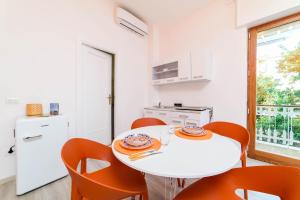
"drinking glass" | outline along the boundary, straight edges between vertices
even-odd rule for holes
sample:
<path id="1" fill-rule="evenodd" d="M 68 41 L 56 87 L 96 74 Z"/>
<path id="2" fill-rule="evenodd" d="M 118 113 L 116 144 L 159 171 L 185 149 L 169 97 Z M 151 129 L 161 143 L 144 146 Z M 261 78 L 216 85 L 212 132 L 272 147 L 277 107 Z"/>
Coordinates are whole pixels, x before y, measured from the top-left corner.
<path id="1" fill-rule="evenodd" d="M 162 133 L 160 137 L 160 141 L 162 145 L 167 146 L 169 144 L 170 140 L 170 134 L 168 133 Z"/>
<path id="2" fill-rule="evenodd" d="M 174 125 L 170 125 L 169 124 L 168 129 L 169 134 L 174 134 L 175 132 L 176 126 Z"/>

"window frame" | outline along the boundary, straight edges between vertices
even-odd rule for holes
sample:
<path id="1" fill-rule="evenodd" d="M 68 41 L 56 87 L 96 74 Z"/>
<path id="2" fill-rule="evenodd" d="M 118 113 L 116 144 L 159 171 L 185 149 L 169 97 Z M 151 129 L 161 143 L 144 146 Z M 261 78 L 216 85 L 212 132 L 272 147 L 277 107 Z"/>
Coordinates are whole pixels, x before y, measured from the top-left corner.
<path id="1" fill-rule="evenodd" d="M 257 34 L 260 32 L 290 23 L 297 21 L 300 21 L 300 12 L 295 14 L 285 17 L 263 24 L 248 29 L 248 75 L 247 86 L 247 110 L 248 108 L 247 117 L 247 126 L 250 133 L 250 142 L 248 152 L 248 157 L 259 160 L 269 162 L 275 164 L 287 165 L 300 167 L 300 160 L 293 158 L 276 154 L 271 153 L 258 150 L 255 149 L 256 137 L 256 56 L 257 38 Z"/>

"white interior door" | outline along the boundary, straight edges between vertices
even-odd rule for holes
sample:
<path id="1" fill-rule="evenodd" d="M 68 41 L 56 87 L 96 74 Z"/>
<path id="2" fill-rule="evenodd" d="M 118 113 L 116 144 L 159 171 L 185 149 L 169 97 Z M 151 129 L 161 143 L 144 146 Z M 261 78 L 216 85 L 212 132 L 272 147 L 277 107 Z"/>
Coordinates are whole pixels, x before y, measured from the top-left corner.
<path id="1" fill-rule="evenodd" d="M 80 129 L 79 136 L 87 138 L 105 144 L 111 144 L 111 99 L 112 67 L 112 56 L 99 50 L 94 49 L 87 46 L 82 46 L 82 60 L 80 72 L 80 81 L 79 104 L 80 110 L 79 114 L 81 115 L 78 119 L 80 125 Z"/>

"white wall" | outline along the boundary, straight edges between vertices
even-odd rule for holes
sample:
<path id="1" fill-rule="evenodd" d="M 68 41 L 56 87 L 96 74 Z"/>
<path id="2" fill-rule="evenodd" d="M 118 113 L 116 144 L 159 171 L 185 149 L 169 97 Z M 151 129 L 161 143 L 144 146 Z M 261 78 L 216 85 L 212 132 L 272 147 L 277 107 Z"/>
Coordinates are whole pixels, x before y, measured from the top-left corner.
<path id="1" fill-rule="evenodd" d="M 142 38 L 116 25 L 113 20 L 114 4 L 109 0 L 29 0 L 25 1 L 13 0 L 0 0 L 0 65 L 1 69 L 0 78 L 0 174 L 0 180 L 15 174 L 15 162 L 14 155 L 7 155 L 8 147 L 14 144 L 13 131 L 16 117 L 24 114 L 26 102 L 42 102 L 47 106 L 49 102 L 60 102 L 61 112 L 69 117 L 71 134 L 75 133 L 76 95 L 76 76 L 78 44 L 80 39 L 108 51 L 116 52 L 116 106 L 115 110 L 116 116 L 116 134 L 129 128 L 132 121 L 141 115 L 141 110 L 147 103 L 147 96 L 148 78 L 147 74 L 148 56 L 148 39 Z M 20 100 L 20 104 L 6 104 L 5 99 L 9 97 L 15 97 Z"/>
<path id="2" fill-rule="evenodd" d="M 210 3 L 202 9 L 198 11 L 182 21 L 172 24 L 157 27 L 159 36 L 159 47 L 160 53 L 158 59 L 164 60 L 165 57 L 178 54 L 178 51 L 185 51 L 191 49 L 205 49 L 212 51 L 214 59 L 213 64 L 213 80 L 207 83 L 203 82 L 183 83 L 152 87 L 152 92 L 158 96 L 163 104 L 168 105 L 177 102 L 181 102 L 185 105 L 194 106 L 214 106 L 215 120 L 222 120 L 235 122 L 246 125 L 246 113 L 247 65 L 247 30 L 244 28 L 240 29 L 236 29 L 235 24 L 235 4 L 224 0 L 218 0 Z"/>
<path id="3" fill-rule="evenodd" d="M 300 11 L 300 1 L 298 0 L 236 0 L 237 4 L 237 25 L 240 26 L 246 25 L 247 26 L 251 26 L 255 25 L 288 15 Z"/>
<path id="4" fill-rule="evenodd" d="M 149 102 L 154 103 L 160 101 L 166 105 L 173 105 L 174 102 L 180 102 L 185 105 L 194 106 L 214 106 L 214 119 L 235 122 L 246 126 L 247 106 L 247 27 L 266 20 L 275 19 L 284 15 L 295 13 L 299 8 L 300 1 L 298 0 L 229 0 L 213 0 L 204 7 L 186 18 L 171 24 L 166 24 L 154 26 L 152 45 L 159 51 L 158 55 L 154 53 L 153 59 L 153 63 L 156 63 L 192 49 L 201 52 L 204 48 L 213 53 L 212 77 L 212 81 L 208 82 L 197 82 L 174 84 L 160 86 L 150 87 L 150 98 Z M 237 27 L 237 23 L 240 25 L 248 25 Z"/>

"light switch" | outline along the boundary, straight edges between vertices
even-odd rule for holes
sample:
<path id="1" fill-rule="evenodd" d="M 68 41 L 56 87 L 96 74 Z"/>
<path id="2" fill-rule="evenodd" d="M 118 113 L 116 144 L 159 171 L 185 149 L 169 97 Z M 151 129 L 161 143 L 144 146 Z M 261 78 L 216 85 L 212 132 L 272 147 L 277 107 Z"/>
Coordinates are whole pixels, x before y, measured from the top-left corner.
<path id="1" fill-rule="evenodd" d="M 19 104 L 19 99 L 14 97 L 8 97 L 10 98 L 6 98 L 6 104 Z"/>

